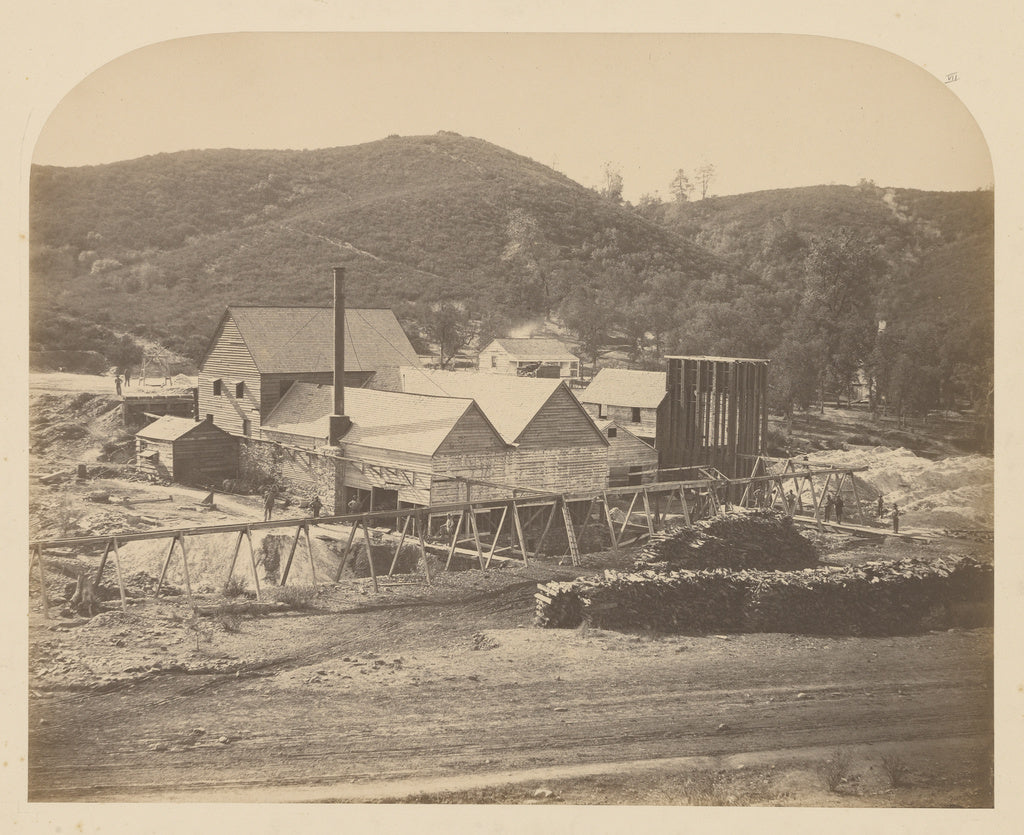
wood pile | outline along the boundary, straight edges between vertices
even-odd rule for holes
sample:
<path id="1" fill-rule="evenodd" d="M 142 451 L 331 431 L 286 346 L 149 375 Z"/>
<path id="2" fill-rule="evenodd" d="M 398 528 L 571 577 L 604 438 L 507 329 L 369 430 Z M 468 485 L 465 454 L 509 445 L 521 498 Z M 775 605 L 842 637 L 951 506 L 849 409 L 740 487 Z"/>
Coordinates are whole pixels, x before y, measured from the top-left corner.
<path id="1" fill-rule="evenodd" d="M 655 569 L 662 572 L 680 570 L 699 571 L 720 568 L 735 570 L 790 571 L 818 566 L 818 558 L 813 544 L 799 532 L 789 517 L 784 514 L 769 510 L 750 511 L 737 509 L 694 523 L 693 527 L 655 535 L 639 554 L 634 564 L 637 570 Z"/>
<path id="2" fill-rule="evenodd" d="M 826 635 L 890 635 L 957 626 L 971 627 L 992 624 L 993 568 L 966 557 L 956 560 L 929 562 L 914 559 L 871 563 L 857 567 L 822 567 L 791 572 L 719 569 L 668 572 L 644 571 L 630 573 L 606 572 L 604 579 L 542 584 L 537 595 L 537 625 L 548 627 L 575 627 L 585 622 L 597 627 L 616 629 L 651 629 L 663 632 L 702 634 L 710 632 L 781 632 Z"/>

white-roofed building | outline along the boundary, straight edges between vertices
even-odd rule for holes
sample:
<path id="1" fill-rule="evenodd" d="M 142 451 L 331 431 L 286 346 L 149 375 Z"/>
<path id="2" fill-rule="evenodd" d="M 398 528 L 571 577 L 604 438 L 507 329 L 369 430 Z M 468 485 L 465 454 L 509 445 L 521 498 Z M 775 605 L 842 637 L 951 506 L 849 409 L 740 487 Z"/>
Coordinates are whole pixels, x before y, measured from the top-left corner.
<path id="1" fill-rule="evenodd" d="M 652 445 L 656 444 L 659 415 L 666 398 L 666 373 L 662 371 L 646 371 L 606 368 L 600 370 L 588 387 L 580 395 L 580 400 L 594 419 L 615 421 L 641 439 Z"/>
<path id="2" fill-rule="evenodd" d="M 466 492 L 459 479 L 475 478 L 500 484 L 505 482 L 508 445 L 472 399 L 412 394 L 356 388 L 345 389 L 345 412 L 353 423 L 337 446 L 328 446 L 329 418 L 333 410 L 333 391 L 330 385 L 295 382 L 264 422 L 262 438 L 279 443 L 281 478 L 293 491 L 316 493 L 329 506 L 344 508 L 353 494 L 360 496 L 362 510 L 445 503 L 465 498 Z M 506 494 L 483 487 L 473 489 L 473 497 L 482 499 Z M 336 493 L 341 484 L 347 489 L 343 496 Z"/>
<path id="3" fill-rule="evenodd" d="M 564 378 L 578 378 L 580 374 L 579 359 L 567 349 L 566 345 L 557 339 L 545 338 L 497 338 L 481 350 L 479 356 L 479 371 L 486 373 L 521 376 Z"/>

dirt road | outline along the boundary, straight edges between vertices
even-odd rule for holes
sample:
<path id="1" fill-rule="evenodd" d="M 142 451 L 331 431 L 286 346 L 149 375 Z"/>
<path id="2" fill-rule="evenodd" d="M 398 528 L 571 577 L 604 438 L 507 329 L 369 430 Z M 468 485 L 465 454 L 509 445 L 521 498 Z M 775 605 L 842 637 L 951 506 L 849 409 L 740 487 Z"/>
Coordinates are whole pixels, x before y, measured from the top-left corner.
<path id="1" fill-rule="evenodd" d="M 899 638 L 817 638 L 785 635 L 647 636 L 588 630 L 540 630 L 530 627 L 533 582 L 516 580 L 495 591 L 465 590 L 442 601 L 381 602 L 325 613 L 245 621 L 239 634 L 222 633 L 196 653 L 189 672 L 166 670 L 141 679 L 75 693 L 59 689 L 34 693 L 30 703 L 30 799 L 39 801 L 368 799 L 353 788 L 363 782 L 369 795 L 384 793 L 381 782 L 404 780 L 408 790 L 440 781 L 452 788 L 542 768 L 552 775 L 586 765 L 615 770 L 614 765 L 683 757 L 721 757 L 756 752 L 775 760 L 807 747 L 870 746 L 924 750 L 958 738 L 977 754 L 976 781 L 988 778 L 987 741 L 991 739 L 991 630 L 954 631 Z M 261 660 L 230 664 L 243 643 L 266 648 Z"/>

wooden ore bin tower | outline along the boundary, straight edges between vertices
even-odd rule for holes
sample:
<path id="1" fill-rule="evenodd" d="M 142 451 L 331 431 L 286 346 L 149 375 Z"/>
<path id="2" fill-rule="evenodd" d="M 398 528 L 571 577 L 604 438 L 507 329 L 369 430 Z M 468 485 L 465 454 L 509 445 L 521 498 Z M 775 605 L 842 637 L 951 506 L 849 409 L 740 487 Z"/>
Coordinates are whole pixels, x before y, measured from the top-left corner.
<path id="1" fill-rule="evenodd" d="M 666 397 L 658 417 L 657 444 L 660 455 L 660 467 L 664 470 L 705 466 L 715 468 L 729 478 L 747 477 L 754 462 L 740 457 L 762 455 L 767 435 L 767 380 L 768 360 L 699 356 L 667 356 Z M 667 472 L 666 477 L 673 479 L 694 477 L 693 475 Z"/>

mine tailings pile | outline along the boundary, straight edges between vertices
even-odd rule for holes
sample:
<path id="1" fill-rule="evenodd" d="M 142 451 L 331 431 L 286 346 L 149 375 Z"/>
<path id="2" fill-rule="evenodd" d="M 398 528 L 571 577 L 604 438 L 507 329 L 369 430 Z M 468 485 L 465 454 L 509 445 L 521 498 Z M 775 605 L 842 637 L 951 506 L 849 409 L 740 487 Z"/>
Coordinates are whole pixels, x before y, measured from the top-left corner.
<path id="1" fill-rule="evenodd" d="M 542 584 L 538 591 L 536 624 L 545 627 L 577 627 L 584 623 L 601 628 L 626 630 L 647 629 L 670 633 L 701 634 L 712 632 L 780 632 L 825 635 L 902 635 L 939 628 L 988 626 L 992 623 L 993 567 L 966 557 L 928 561 L 912 559 L 871 562 L 858 566 L 827 566 L 819 564 L 813 545 L 799 534 L 788 517 L 769 511 L 744 512 L 737 510 L 695 524 L 692 528 L 657 536 L 640 553 L 631 572 L 606 571 L 604 578 Z"/>

